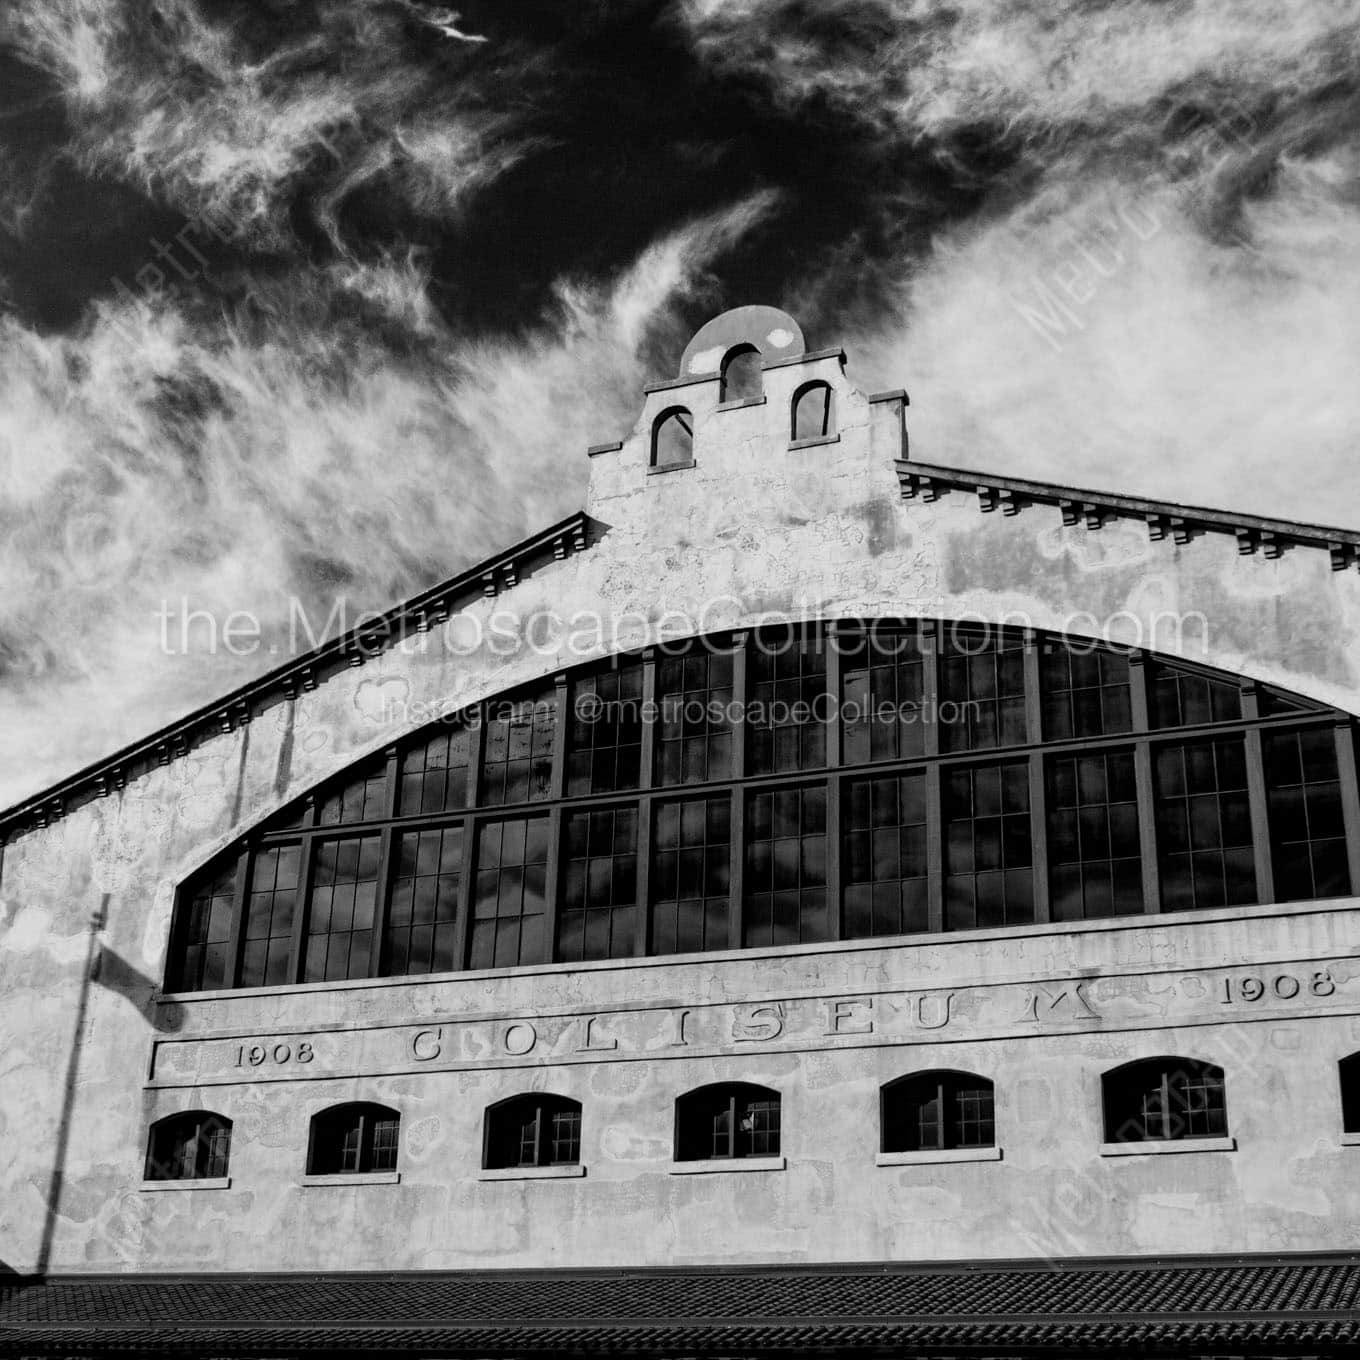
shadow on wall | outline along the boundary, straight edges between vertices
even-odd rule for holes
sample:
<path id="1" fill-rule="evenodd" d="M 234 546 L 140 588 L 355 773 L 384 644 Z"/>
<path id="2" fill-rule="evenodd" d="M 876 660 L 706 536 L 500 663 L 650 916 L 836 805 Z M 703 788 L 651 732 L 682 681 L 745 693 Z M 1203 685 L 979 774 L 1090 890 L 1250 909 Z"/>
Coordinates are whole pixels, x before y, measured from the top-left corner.
<path id="1" fill-rule="evenodd" d="M 123 997 L 131 1003 L 155 1030 L 162 1032 L 176 1032 L 181 1028 L 183 1021 L 183 1007 L 177 1003 L 159 1004 L 154 1000 L 160 985 L 152 978 L 138 969 L 109 947 L 101 945 L 91 968 L 90 981 Z"/>

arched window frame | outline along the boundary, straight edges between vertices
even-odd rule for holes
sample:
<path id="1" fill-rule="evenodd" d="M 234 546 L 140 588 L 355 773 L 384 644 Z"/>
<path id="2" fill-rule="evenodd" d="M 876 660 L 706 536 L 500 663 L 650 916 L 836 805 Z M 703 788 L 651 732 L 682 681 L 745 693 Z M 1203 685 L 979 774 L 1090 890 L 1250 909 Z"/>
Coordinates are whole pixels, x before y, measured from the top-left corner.
<path id="1" fill-rule="evenodd" d="M 148 1132 L 144 1177 L 147 1182 L 222 1180 L 229 1174 L 232 1121 L 221 1114 L 205 1110 L 191 1110 L 168 1115 L 152 1124 Z"/>
<path id="2" fill-rule="evenodd" d="M 396 1172 L 399 1153 L 401 1115 L 397 1110 L 374 1102 L 344 1102 L 316 1112 L 310 1121 L 307 1160 L 307 1175 L 321 1177 Z"/>
<path id="3" fill-rule="evenodd" d="M 695 464 L 694 447 L 694 417 L 688 407 L 676 405 L 667 408 L 659 413 L 652 423 L 649 466 L 652 471 L 660 472 L 691 467 Z M 680 432 L 689 455 L 685 458 L 671 457 L 662 462 L 664 450 L 661 446 L 673 421 Z"/>
<path id="4" fill-rule="evenodd" d="M 815 379 L 804 383 L 796 389 L 790 404 L 790 444 L 803 445 L 829 441 L 837 435 L 835 403 L 835 388 L 824 379 Z M 820 429 L 811 433 L 799 434 L 800 414 L 804 400 L 812 398 L 818 392 L 825 392 L 825 402 L 821 409 Z"/>
<path id="5" fill-rule="evenodd" d="M 1229 1134 L 1224 1069 L 1210 1062 L 1176 1055 L 1167 1055 L 1133 1060 L 1101 1074 L 1103 1141 L 1110 1145 L 1192 1141 L 1227 1138 Z"/>
<path id="6" fill-rule="evenodd" d="M 754 1083 L 722 1082 L 698 1087 L 678 1097 L 675 1106 L 675 1127 L 674 1160 L 678 1163 L 706 1161 L 736 1161 L 774 1158 L 781 1154 L 781 1097 L 778 1091 Z"/>
<path id="7" fill-rule="evenodd" d="M 549 1092 L 530 1092 L 508 1097 L 488 1107 L 484 1116 L 482 1165 L 484 1170 L 507 1170 L 581 1165 L 582 1104 L 575 1099 Z"/>
<path id="8" fill-rule="evenodd" d="M 468 712 L 417 731 L 272 815 L 180 885 L 167 958 L 167 993 L 493 968 L 999 927 L 1341 895 L 1360 880 L 1360 797 L 1355 774 L 1355 719 L 1336 710 L 1189 662 L 1049 635 L 933 620 L 867 619 L 710 637 L 579 666 L 554 682 L 496 696 L 485 724 Z M 1216 800 L 1223 845 L 1195 844 L 1194 800 Z M 750 715 L 796 693 L 814 716 L 760 723 Z M 798 881 L 785 884 L 775 869 L 797 840 Z M 579 700 L 607 700 L 605 718 L 578 723 Z M 956 859 L 950 830 L 965 824 L 971 864 Z M 1102 844 L 1087 844 L 1088 808 L 1098 813 Z M 985 820 L 984 800 L 1002 800 L 999 822 Z M 941 798 L 928 804 L 924 787 L 936 770 Z M 929 718 L 952 707 L 966 717 L 949 725 Z M 655 695 L 654 717 L 637 717 L 643 695 Z M 891 831 L 897 847 L 888 857 L 873 848 Z M 823 721 L 825 695 L 842 701 Z"/>
<path id="9" fill-rule="evenodd" d="M 743 343 L 732 347 L 724 355 L 720 368 L 720 382 L 719 405 L 755 404 L 764 399 L 762 354 L 756 345 Z"/>
<path id="10" fill-rule="evenodd" d="M 955 1069 L 932 1069 L 904 1075 L 880 1087 L 880 1150 L 884 1153 L 939 1152 L 996 1147 L 994 1083 L 987 1077 Z"/>

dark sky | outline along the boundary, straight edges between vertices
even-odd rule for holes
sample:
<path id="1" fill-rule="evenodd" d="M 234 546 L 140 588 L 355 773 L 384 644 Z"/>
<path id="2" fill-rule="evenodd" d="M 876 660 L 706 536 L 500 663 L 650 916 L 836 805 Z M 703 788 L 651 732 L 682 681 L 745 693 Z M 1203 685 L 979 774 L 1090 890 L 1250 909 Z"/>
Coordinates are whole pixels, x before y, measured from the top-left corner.
<path id="1" fill-rule="evenodd" d="M 846 344 L 857 383 L 909 387 L 918 456 L 1131 492 L 1357 524 L 1360 334 L 1360 7 L 1350 2 L 1023 0 L 930 5 L 884 0 L 480 0 L 452 9 L 420 0 L 9 0 L 0 11 L 0 695 L 0 803 L 11 801 L 278 662 L 279 651 L 232 657 L 176 630 L 186 610 L 251 613 L 280 652 L 295 646 L 299 610 L 318 632 L 332 610 L 383 607 L 579 506 L 586 446 L 627 430 L 646 380 L 672 372 L 689 333 L 726 306 L 765 301 L 794 312 L 813 345 Z"/>

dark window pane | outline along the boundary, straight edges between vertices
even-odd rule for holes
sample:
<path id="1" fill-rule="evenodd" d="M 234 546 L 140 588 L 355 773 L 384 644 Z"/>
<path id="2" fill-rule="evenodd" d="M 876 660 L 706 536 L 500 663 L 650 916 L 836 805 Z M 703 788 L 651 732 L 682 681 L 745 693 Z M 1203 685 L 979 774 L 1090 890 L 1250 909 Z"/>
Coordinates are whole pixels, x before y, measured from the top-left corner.
<path id="1" fill-rule="evenodd" d="M 294 916 L 299 888 L 300 847 L 295 844 L 259 849 L 253 853 L 244 930 L 245 943 L 240 980 L 242 986 L 276 985 L 297 980 L 292 976 L 291 949 Z"/>
<path id="2" fill-rule="evenodd" d="M 1159 1058 L 1129 1064 L 1103 1076 L 1105 1135 L 1106 1142 L 1133 1142 L 1226 1136 L 1227 1128 L 1223 1072 L 1219 1067 L 1189 1059 Z"/>
<path id="3" fill-rule="evenodd" d="M 1128 655 L 1111 649 L 1096 650 L 1099 644 L 1075 640 L 1049 639 L 1041 644 L 1040 663 L 1045 738 L 1050 740 L 1120 733 L 1131 730 L 1130 677 Z"/>
<path id="4" fill-rule="evenodd" d="M 674 1157 L 679 1161 L 777 1156 L 780 1150 L 781 1118 L 779 1094 L 769 1089 L 745 1083 L 722 1083 L 689 1092 L 677 1101 L 677 1143 Z"/>
<path id="5" fill-rule="evenodd" d="M 372 1103 L 357 1103 L 332 1107 L 313 1116 L 307 1170 L 310 1175 L 332 1175 L 389 1171 L 396 1168 L 400 1118 L 396 1111 Z"/>
<path id="6" fill-rule="evenodd" d="M 843 812 L 843 877 L 847 889 L 843 936 L 850 939 L 928 930 L 925 792 L 925 775 L 918 773 L 852 781 L 847 786 Z"/>
<path id="7" fill-rule="evenodd" d="M 445 726 L 402 753 L 398 809 L 399 815 L 408 816 L 463 809 L 469 805 L 469 770 L 473 733 L 465 725 Z"/>
<path id="8" fill-rule="evenodd" d="M 321 825 L 345 825 L 378 819 L 385 815 L 386 787 L 386 757 L 382 756 L 370 762 L 359 770 L 346 776 L 344 782 L 332 788 L 321 797 L 318 808 L 317 823 Z"/>
<path id="9" fill-rule="evenodd" d="M 1334 731 L 1327 728 L 1263 734 L 1263 743 L 1276 900 L 1285 901 L 1347 895 L 1351 890 Z"/>
<path id="10" fill-rule="evenodd" d="M 235 850 L 213 862 L 181 888 L 175 930 L 171 933 L 176 953 L 171 957 L 167 985 L 170 990 L 209 990 L 234 986 L 234 978 L 230 977 L 229 943 L 235 907 L 235 891 L 242 850 Z"/>
<path id="11" fill-rule="evenodd" d="M 397 838 L 395 864 L 384 943 L 382 972 L 387 975 L 422 974 L 453 969 L 458 890 L 463 867 L 463 827 L 459 826 L 404 833 Z"/>
<path id="12" fill-rule="evenodd" d="M 1024 685 L 1024 642 L 1022 634 L 992 626 L 949 624 L 942 629 L 939 706 L 940 744 L 944 751 L 977 750 L 1022 743 L 1027 739 Z"/>
<path id="13" fill-rule="evenodd" d="M 1151 667 L 1150 721 L 1153 727 L 1164 728 L 1241 719 L 1241 692 L 1237 682 L 1212 678 L 1185 671 L 1162 662 Z"/>
<path id="14" fill-rule="evenodd" d="M 898 1152 L 995 1146 L 994 1085 L 984 1078 L 961 1072 L 941 1071 L 920 1073 L 888 1084 L 882 1091 L 881 1151 Z"/>
<path id="15" fill-rule="evenodd" d="M 581 1105 L 577 1101 L 547 1093 L 536 1093 L 510 1099 L 493 1106 L 487 1111 L 484 1164 L 489 1169 L 517 1167 L 580 1164 Z"/>
<path id="16" fill-rule="evenodd" d="M 547 817 L 533 817 L 479 825 L 469 960 L 470 968 L 505 967 L 546 961 L 547 953 L 543 936 L 543 918 L 546 906 L 543 889 L 547 857 Z"/>
<path id="17" fill-rule="evenodd" d="M 651 868 L 653 954 L 727 948 L 730 943 L 728 930 L 730 862 L 730 797 L 724 796 L 663 804 L 658 807 Z"/>
<path id="18" fill-rule="evenodd" d="M 192 1111 L 163 1118 L 151 1127 L 143 1178 L 154 1181 L 173 1180 L 220 1179 L 228 1174 L 232 1122 L 222 1116 L 204 1111 Z"/>
<path id="19" fill-rule="evenodd" d="M 564 890 L 559 921 L 558 958 L 565 961 L 631 956 L 635 951 L 637 809 L 630 807 L 567 814 L 564 818 L 564 837 L 568 848 L 564 868 Z"/>
<path id="20" fill-rule="evenodd" d="M 858 764 L 920 755 L 924 751 L 923 660 L 919 637 L 914 631 L 875 625 L 858 635 L 841 633 L 828 642 L 841 650 L 843 759 L 846 764 Z"/>
<path id="21" fill-rule="evenodd" d="M 826 904 L 825 859 L 826 806 L 825 791 L 821 786 L 754 793 L 747 795 L 747 831 L 743 941 L 748 946 L 811 942 L 829 938 Z"/>
<path id="22" fill-rule="evenodd" d="M 1025 923 L 1033 919 L 1032 859 L 1027 765 L 945 769 L 941 781 L 945 844 L 945 926 L 947 930 Z"/>
<path id="23" fill-rule="evenodd" d="M 485 706 L 485 750 L 482 768 L 480 802 L 485 805 L 499 805 L 547 799 L 551 792 L 552 754 L 558 716 L 556 692 L 554 688 L 532 698 L 492 701 Z"/>
<path id="24" fill-rule="evenodd" d="M 703 639 L 681 653 L 658 657 L 656 693 L 658 713 L 655 735 L 657 784 L 666 785 L 700 783 L 730 776 L 733 735 L 732 711 L 733 655 L 720 644 Z"/>
<path id="25" fill-rule="evenodd" d="M 577 680 L 572 687 L 572 708 L 568 727 L 567 792 L 572 795 L 636 788 L 639 782 L 642 729 L 642 663 L 615 659 L 608 668 Z"/>
<path id="26" fill-rule="evenodd" d="M 314 853 L 315 861 L 305 940 L 304 981 L 315 982 L 361 977 L 369 975 L 379 865 L 380 839 L 377 835 L 319 842 Z"/>
<path id="27" fill-rule="evenodd" d="M 1054 758 L 1047 765 L 1047 809 L 1051 915 L 1054 920 L 1094 919 L 1143 910 L 1141 887 L 1141 855 L 1132 751 Z"/>
<path id="28" fill-rule="evenodd" d="M 1157 826 L 1164 910 L 1178 910 L 1250 903 L 1256 900 L 1245 764 L 1241 737 L 1159 748 L 1154 757 Z"/>
<path id="29" fill-rule="evenodd" d="M 771 629 L 755 634 L 748 645 L 751 697 L 747 720 L 751 772 L 755 774 L 786 772 L 820 767 L 825 761 L 826 642 L 818 630 Z"/>

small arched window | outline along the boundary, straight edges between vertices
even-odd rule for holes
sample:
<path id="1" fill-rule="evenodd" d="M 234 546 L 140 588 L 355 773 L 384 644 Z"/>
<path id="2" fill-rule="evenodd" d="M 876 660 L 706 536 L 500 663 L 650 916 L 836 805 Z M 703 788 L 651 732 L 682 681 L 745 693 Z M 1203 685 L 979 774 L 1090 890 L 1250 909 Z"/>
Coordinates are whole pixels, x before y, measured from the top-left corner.
<path id="1" fill-rule="evenodd" d="M 763 393 L 762 359 L 759 350 L 751 345 L 741 345 L 730 350 L 724 359 L 721 371 L 720 401 L 724 403 L 758 399 Z"/>
<path id="2" fill-rule="evenodd" d="M 577 1165 L 580 1161 L 581 1104 L 569 1098 L 548 1093 L 531 1093 L 504 1100 L 488 1108 L 485 1119 L 483 1167 L 488 1170 L 527 1167 Z"/>
<path id="3" fill-rule="evenodd" d="M 934 1070 L 904 1076 L 881 1088 L 881 1150 L 886 1153 L 989 1147 L 995 1146 L 994 1084 L 984 1077 L 953 1070 Z"/>
<path id="4" fill-rule="evenodd" d="M 232 1121 L 222 1116 L 208 1111 L 189 1111 L 165 1117 L 153 1124 L 150 1131 L 144 1177 L 147 1181 L 180 1181 L 224 1178 L 228 1173 Z"/>
<path id="5" fill-rule="evenodd" d="M 1117 1143 L 1176 1140 L 1227 1136 L 1224 1076 L 1221 1067 L 1186 1058 L 1172 1056 L 1137 1061 L 1107 1072 L 1102 1079 L 1104 1112 L 1105 1142 Z"/>
<path id="6" fill-rule="evenodd" d="M 653 428 L 651 465 L 655 468 L 686 466 L 693 462 L 693 419 L 691 411 L 677 406 L 660 414 L 655 422 Z"/>
<path id="7" fill-rule="evenodd" d="M 831 386 L 823 381 L 813 381 L 799 388 L 793 399 L 791 410 L 791 441 L 798 442 L 828 437 L 835 433 L 834 396 Z"/>
<path id="8" fill-rule="evenodd" d="M 377 1104 L 356 1102 L 331 1107 L 316 1114 L 311 1121 L 307 1168 L 308 1175 L 331 1175 L 391 1171 L 396 1169 L 399 1138 L 400 1115 L 397 1111 Z"/>
<path id="9" fill-rule="evenodd" d="M 781 1113 L 779 1092 L 750 1083 L 720 1083 L 697 1089 L 682 1096 L 676 1101 L 676 1162 L 777 1156 L 780 1151 Z"/>
<path id="10" fill-rule="evenodd" d="M 1341 1060 L 1338 1066 L 1341 1094 L 1343 1132 L 1350 1134 L 1360 1134 L 1360 1053 L 1355 1053 Z"/>

